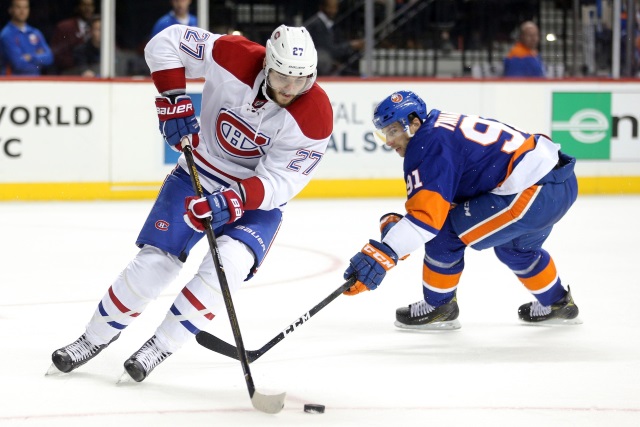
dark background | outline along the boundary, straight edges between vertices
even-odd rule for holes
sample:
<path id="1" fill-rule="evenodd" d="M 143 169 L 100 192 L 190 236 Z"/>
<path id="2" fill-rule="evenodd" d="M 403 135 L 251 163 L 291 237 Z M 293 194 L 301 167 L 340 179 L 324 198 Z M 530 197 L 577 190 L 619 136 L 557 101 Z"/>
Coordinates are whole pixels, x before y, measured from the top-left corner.
<path id="1" fill-rule="evenodd" d="M 148 40 L 150 32 L 156 20 L 171 10 L 170 2 L 166 0 L 116 0 L 116 44 L 123 49 L 141 49 Z M 287 0 L 275 1 L 261 1 L 229 2 L 225 0 L 212 0 L 209 7 L 210 11 L 209 23 L 212 31 L 238 26 L 248 38 L 255 37 L 257 42 L 264 43 L 266 39 L 262 40 L 263 35 L 255 30 L 260 30 L 260 26 L 242 28 L 242 23 L 237 23 L 233 12 L 227 4 L 258 5 L 262 3 L 276 5 L 280 13 L 284 14 L 286 22 L 281 22 L 291 25 L 295 14 L 300 14 L 306 19 L 317 11 L 316 2 L 312 0 L 298 1 Z M 77 0 L 30 0 L 30 15 L 28 23 L 42 32 L 46 39 L 50 41 L 56 23 L 73 15 L 74 10 Z M 4 27 L 9 20 L 8 10 L 11 0 L 0 0 L 0 28 Z M 192 14 L 197 15 L 197 1 L 193 0 L 190 10 Z M 96 13 L 100 14 L 101 0 L 94 0 L 96 7 Z M 269 29 L 273 31 L 272 24 L 268 23 Z"/>

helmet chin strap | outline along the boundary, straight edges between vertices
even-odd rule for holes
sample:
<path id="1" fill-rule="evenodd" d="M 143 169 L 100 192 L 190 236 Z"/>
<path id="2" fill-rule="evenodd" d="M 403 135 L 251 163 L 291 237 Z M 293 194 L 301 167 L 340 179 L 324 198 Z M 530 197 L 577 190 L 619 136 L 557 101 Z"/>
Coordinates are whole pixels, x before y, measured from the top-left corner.
<path id="1" fill-rule="evenodd" d="M 405 130 L 406 135 L 410 138 L 412 138 L 415 134 L 410 131 L 410 127 L 408 125 Z"/>
<path id="2" fill-rule="evenodd" d="M 405 133 L 407 134 L 409 138 L 412 138 L 415 134 L 416 133 L 412 133 L 410 129 L 411 123 L 408 124 L 405 129 Z M 423 123 L 425 122 L 421 120 L 421 123 Z"/>

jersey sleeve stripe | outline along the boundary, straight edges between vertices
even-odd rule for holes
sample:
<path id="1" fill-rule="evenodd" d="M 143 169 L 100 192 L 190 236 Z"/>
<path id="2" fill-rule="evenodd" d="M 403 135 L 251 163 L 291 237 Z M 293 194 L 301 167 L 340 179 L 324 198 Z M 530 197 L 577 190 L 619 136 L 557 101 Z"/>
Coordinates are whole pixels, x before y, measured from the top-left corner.
<path id="1" fill-rule="evenodd" d="M 259 208 L 264 201 L 265 193 L 265 189 L 264 185 L 259 177 L 255 176 L 244 180 L 240 182 L 241 190 L 245 198 L 244 202 L 246 210 L 254 210 Z"/>
<path id="2" fill-rule="evenodd" d="M 177 89 L 186 89 L 185 67 L 181 68 L 169 69 L 157 71 L 151 74 L 154 83 L 159 93 L 163 93 Z"/>
<path id="3" fill-rule="evenodd" d="M 439 193 L 429 190 L 423 189 L 414 194 L 405 204 L 407 212 L 415 224 L 435 234 L 442 228 L 447 216 L 451 205 Z"/>
<path id="4" fill-rule="evenodd" d="M 213 172 L 234 182 L 240 182 L 241 178 L 232 175 L 227 173 L 216 167 L 205 159 L 198 151 L 194 151 L 193 153 L 197 160 L 202 163 L 203 166 L 205 166 Z"/>

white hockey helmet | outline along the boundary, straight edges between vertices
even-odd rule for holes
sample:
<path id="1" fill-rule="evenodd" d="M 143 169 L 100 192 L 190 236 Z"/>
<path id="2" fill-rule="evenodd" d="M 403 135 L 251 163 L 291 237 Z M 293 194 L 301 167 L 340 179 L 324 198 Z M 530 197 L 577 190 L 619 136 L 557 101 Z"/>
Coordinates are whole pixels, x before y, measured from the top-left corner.
<path id="1" fill-rule="evenodd" d="M 283 25 L 279 25 L 273 32 L 270 38 L 266 43 L 266 53 L 265 76 L 268 84 L 271 86 L 269 75 L 271 70 L 275 71 L 284 76 L 299 77 L 306 77 L 305 84 L 298 94 L 302 94 L 310 89 L 315 81 L 317 76 L 317 53 L 312 39 L 305 27 L 290 27 Z"/>

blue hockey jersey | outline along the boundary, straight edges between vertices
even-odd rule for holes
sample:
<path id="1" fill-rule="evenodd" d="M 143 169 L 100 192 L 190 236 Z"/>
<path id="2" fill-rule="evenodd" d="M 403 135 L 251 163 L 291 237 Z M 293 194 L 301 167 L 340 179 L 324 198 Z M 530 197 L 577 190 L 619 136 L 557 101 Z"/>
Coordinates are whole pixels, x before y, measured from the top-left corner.
<path id="1" fill-rule="evenodd" d="M 384 242 L 393 248 L 400 257 L 406 255 L 434 237 L 442 227 L 452 206 L 462 203 L 476 196 L 490 192 L 500 195 L 517 194 L 538 182 L 557 165 L 559 157 L 559 147 L 543 135 L 529 133 L 492 119 L 435 110 L 431 110 L 425 121 L 408 143 L 404 161 L 404 175 L 407 187 L 406 216 L 385 237 Z"/>

